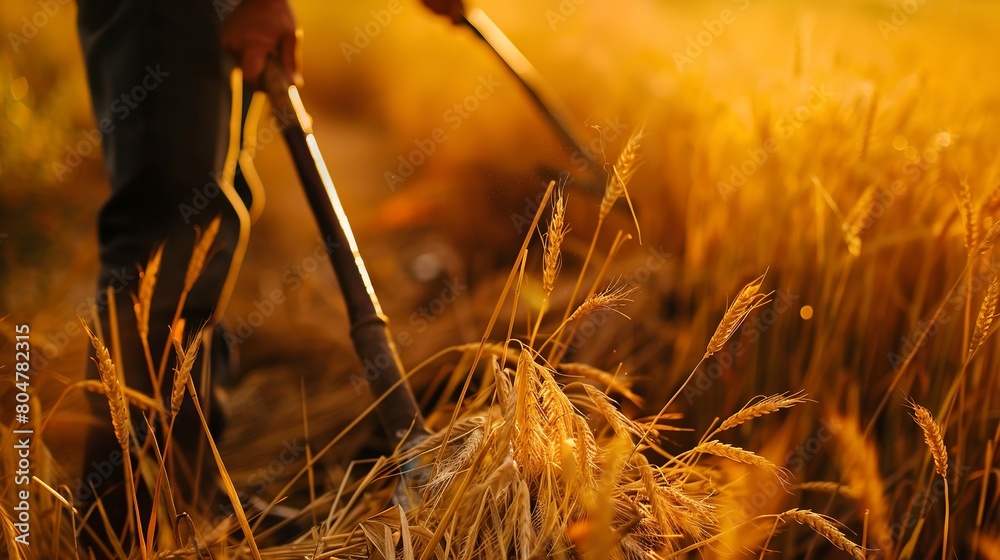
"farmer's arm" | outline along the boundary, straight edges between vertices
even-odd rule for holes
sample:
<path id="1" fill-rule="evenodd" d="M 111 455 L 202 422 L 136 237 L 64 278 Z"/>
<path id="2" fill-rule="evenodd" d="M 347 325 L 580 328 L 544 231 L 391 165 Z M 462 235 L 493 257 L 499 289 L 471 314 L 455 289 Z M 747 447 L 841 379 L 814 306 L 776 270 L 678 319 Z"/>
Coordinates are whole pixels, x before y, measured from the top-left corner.
<path id="1" fill-rule="evenodd" d="M 287 0 L 243 0 L 226 19 L 223 25 L 221 37 L 222 46 L 236 57 L 243 71 L 244 79 L 248 84 L 257 85 L 267 57 L 273 55 L 277 57 L 289 79 L 296 83 L 300 81 L 296 58 L 296 24 L 294 15 Z"/>
<path id="2" fill-rule="evenodd" d="M 437 14 L 449 17 L 453 23 L 457 25 L 461 23 L 464 15 L 464 9 L 463 0 L 423 0 L 423 3 L 431 10 Z"/>

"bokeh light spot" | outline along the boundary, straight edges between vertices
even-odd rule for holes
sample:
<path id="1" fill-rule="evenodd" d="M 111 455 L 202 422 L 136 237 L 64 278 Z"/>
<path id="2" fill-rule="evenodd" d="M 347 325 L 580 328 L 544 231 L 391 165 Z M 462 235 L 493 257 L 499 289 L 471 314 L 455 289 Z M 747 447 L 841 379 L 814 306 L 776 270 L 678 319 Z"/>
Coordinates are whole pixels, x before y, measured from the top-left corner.
<path id="1" fill-rule="evenodd" d="M 21 101 L 27 94 L 29 89 L 28 80 L 24 77 L 20 77 L 11 83 L 11 93 L 15 101 Z"/>

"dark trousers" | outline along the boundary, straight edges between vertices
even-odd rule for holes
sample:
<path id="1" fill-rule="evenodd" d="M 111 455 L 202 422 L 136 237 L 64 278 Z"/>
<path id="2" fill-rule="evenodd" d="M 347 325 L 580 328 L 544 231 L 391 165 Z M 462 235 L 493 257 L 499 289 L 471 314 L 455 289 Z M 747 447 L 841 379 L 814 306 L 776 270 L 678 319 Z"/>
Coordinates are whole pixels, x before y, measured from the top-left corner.
<path id="1" fill-rule="evenodd" d="M 219 45 L 221 18 L 211 0 L 79 0 L 79 31 L 97 127 L 101 130 L 104 159 L 112 190 L 99 215 L 100 271 L 98 290 L 114 289 L 122 360 L 118 365 L 128 386 L 151 396 L 152 382 L 136 326 L 132 295 L 138 290 L 139 267 L 144 266 L 157 247 L 165 243 L 161 271 L 152 304 L 148 337 L 154 365 L 160 363 L 198 229 L 220 215 L 223 221 L 210 259 L 187 299 L 183 312 L 188 336 L 212 315 L 229 268 L 238 233 L 237 215 L 214 181 L 221 171 L 227 146 L 231 98 L 228 63 Z M 119 448 L 111 431 L 107 401 L 103 395 L 94 395 L 89 403 L 100 426 L 88 436 L 83 474 L 76 498 L 86 508 L 99 495 L 118 529 L 126 516 L 122 469 L 113 459 Z M 186 400 L 175 429 L 175 444 L 184 456 L 194 457 L 201 428 L 190 400 Z M 108 307 L 99 309 L 106 344 L 111 348 Z M 216 345 L 212 372 L 227 367 L 222 345 Z M 133 407 L 133 424 L 141 435 L 146 431 L 142 413 Z M 172 363 L 164 378 L 163 395 L 169 399 Z M 237 190 L 248 204 L 246 186 L 237 181 Z M 98 378 L 96 368 L 90 363 L 88 378 Z M 90 523 L 104 537 L 103 522 Z M 204 473 L 210 480 L 213 468 Z M 210 394 L 198 395 L 205 402 Z"/>

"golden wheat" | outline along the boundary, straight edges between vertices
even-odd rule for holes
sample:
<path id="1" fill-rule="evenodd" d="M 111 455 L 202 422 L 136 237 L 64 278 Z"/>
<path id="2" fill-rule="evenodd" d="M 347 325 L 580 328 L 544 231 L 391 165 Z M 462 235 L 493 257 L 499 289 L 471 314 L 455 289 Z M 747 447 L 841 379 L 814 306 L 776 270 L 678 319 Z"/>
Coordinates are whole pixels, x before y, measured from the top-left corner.
<path id="1" fill-rule="evenodd" d="M 640 144 L 643 134 L 643 127 L 638 127 L 626 142 L 613 167 L 608 179 L 604 195 L 601 202 L 599 212 L 599 220 L 603 221 L 607 216 L 615 203 L 624 193 L 627 197 L 626 189 L 640 162 L 639 153 Z"/>
<path id="2" fill-rule="evenodd" d="M 878 203 L 879 195 L 882 191 L 879 187 L 873 185 L 866 190 L 856 203 L 843 224 L 843 234 L 850 254 L 855 257 L 860 256 L 862 243 L 861 237 L 868 229 L 872 220 L 872 212 Z"/>
<path id="3" fill-rule="evenodd" d="M 623 375 L 614 375 L 588 364 L 572 362 L 568 363 L 560 363 L 557 370 L 564 375 L 582 377 L 593 381 L 604 386 L 609 393 L 615 393 L 619 394 L 640 408 L 644 406 L 644 399 L 632 390 L 634 378 L 629 378 Z"/>
<path id="4" fill-rule="evenodd" d="M 865 560 L 865 553 L 863 548 L 847 538 L 843 533 L 826 518 L 810 510 L 792 509 L 780 514 L 780 517 L 790 519 L 808 527 L 825 538 L 836 547 L 846 552 L 857 560 Z"/>
<path id="5" fill-rule="evenodd" d="M 188 264 L 184 282 L 185 291 L 190 291 L 199 276 L 204 268 L 221 225 L 221 216 L 216 216 L 204 230 L 199 233 L 197 240 Z"/>
<path id="6" fill-rule="evenodd" d="M 966 181 L 961 181 L 959 194 L 960 210 L 965 232 L 964 239 L 964 245 L 968 255 L 972 255 L 976 252 L 978 241 L 978 216 L 973 204 L 971 191 L 969 185 Z"/>
<path id="7" fill-rule="evenodd" d="M 118 376 L 108 350 L 84 322 L 84 327 L 95 350 L 95 361 L 97 365 L 101 382 L 104 388 L 109 405 L 114 434 L 120 446 L 124 449 L 128 449 L 129 443 L 129 433 L 128 410 L 123 394 Z"/>
<path id="8" fill-rule="evenodd" d="M 200 348 L 203 331 L 199 330 L 194 335 L 187 349 L 182 352 L 178 351 L 178 358 L 179 366 L 175 368 L 175 373 L 172 388 L 170 401 L 171 411 L 172 415 L 176 416 L 180 410 L 185 392 Z"/>
<path id="9" fill-rule="evenodd" d="M 632 301 L 629 296 L 635 291 L 635 288 L 630 288 L 624 285 L 613 283 L 604 290 L 592 296 L 583 302 L 569 317 L 566 321 L 571 321 L 597 311 L 612 311 L 624 316 L 625 315 L 617 309 Z"/>
<path id="10" fill-rule="evenodd" d="M 880 543 L 886 557 L 892 557 L 895 537 L 889 526 L 889 509 L 885 499 L 885 487 L 879 463 L 879 454 L 874 444 L 866 439 L 856 418 L 835 414 L 831 418 L 831 426 L 836 429 L 836 436 L 840 444 L 840 451 L 837 458 L 844 481 L 854 491 L 860 510 L 868 510 L 870 515 L 870 527 L 875 540 Z"/>
<path id="11" fill-rule="evenodd" d="M 164 246 L 160 245 L 140 274 L 138 293 L 134 305 L 138 331 L 141 339 L 148 340 L 150 310 L 152 305 L 152 301 L 160 271 Z"/>
<path id="12" fill-rule="evenodd" d="M 555 194 L 551 216 L 544 240 L 543 271 L 543 291 L 546 298 L 552 293 L 562 263 L 561 252 L 561 246 L 568 229 L 565 219 L 566 205 L 566 198 L 561 188 Z"/>
<path id="13" fill-rule="evenodd" d="M 729 459 L 736 462 L 753 466 L 766 470 L 773 473 L 781 479 L 786 481 L 787 475 L 786 471 L 769 460 L 748 450 L 715 440 L 711 440 L 700 444 L 689 451 L 688 454 L 699 453 L 703 453 Z"/>
<path id="14" fill-rule="evenodd" d="M 838 494 L 853 499 L 858 497 L 860 493 L 853 487 L 845 484 L 829 481 L 811 481 L 795 485 L 795 488 L 803 491 L 807 491 L 830 494 Z"/>
<path id="15" fill-rule="evenodd" d="M 915 403 L 911 403 L 914 413 L 914 419 L 923 431 L 924 439 L 932 454 L 935 466 L 935 472 L 940 476 L 946 479 L 948 467 L 948 454 L 940 427 L 928 409 Z"/>
<path id="16" fill-rule="evenodd" d="M 731 416 L 721 423 L 715 432 L 720 432 L 725 431 L 740 425 L 752 419 L 775 412 L 782 409 L 791 407 L 807 401 L 803 396 L 803 393 L 797 393 L 790 395 L 784 393 L 767 397 L 745 407 L 735 414 Z"/>
<path id="17" fill-rule="evenodd" d="M 996 275 L 990 284 L 985 295 L 978 315 L 968 351 L 967 359 L 972 357 L 981 347 L 996 316 L 997 304 L 1000 299 L 1000 275 Z"/>
<path id="18" fill-rule="evenodd" d="M 769 294 L 762 294 L 758 293 L 764 279 L 763 275 L 745 286 L 740 292 L 725 314 L 708 344 L 705 356 L 706 358 L 719 351 L 745 319 L 751 311 L 765 303 Z"/>

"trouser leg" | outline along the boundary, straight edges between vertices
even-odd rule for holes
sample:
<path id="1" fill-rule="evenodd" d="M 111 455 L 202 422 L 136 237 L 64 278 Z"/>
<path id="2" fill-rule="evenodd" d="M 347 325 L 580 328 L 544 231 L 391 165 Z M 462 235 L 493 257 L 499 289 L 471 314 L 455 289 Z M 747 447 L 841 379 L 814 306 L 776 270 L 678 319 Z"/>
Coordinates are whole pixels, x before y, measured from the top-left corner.
<path id="1" fill-rule="evenodd" d="M 229 70 L 219 47 L 219 18 L 208 0 L 80 0 L 78 24 L 96 121 L 101 132 L 105 164 L 111 184 L 111 195 L 99 213 L 100 271 L 98 282 L 99 296 L 110 286 L 114 293 L 121 359 L 118 365 L 128 386 L 149 395 L 153 394 L 151 376 L 138 331 L 130 294 L 137 292 L 139 271 L 160 244 L 165 243 L 161 271 L 151 306 L 148 341 L 154 368 L 161 362 L 198 228 L 203 229 L 218 215 L 223 221 L 209 262 L 188 296 L 184 311 L 186 339 L 211 317 L 228 270 L 238 231 L 237 215 L 215 183 L 225 158 L 230 110 Z M 125 516 L 121 460 L 115 461 L 117 445 L 111 431 L 108 406 L 102 394 L 93 396 L 90 405 L 101 426 L 88 436 L 83 482 L 89 486 L 77 492 L 84 505 L 100 495 L 117 530 Z M 189 401 L 182 407 L 174 433 L 177 450 L 191 460 L 196 455 L 200 424 Z M 99 309 L 106 344 L 111 345 L 108 306 Z M 133 425 L 140 434 L 146 430 L 140 411 L 133 409 Z M 168 365 L 163 394 L 169 398 L 172 366 Z M 199 366 L 195 368 L 195 386 L 201 386 Z M 88 378 L 97 378 L 96 368 L 89 366 Z M 204 402 L 210 395 L 199 395 Z"/>

